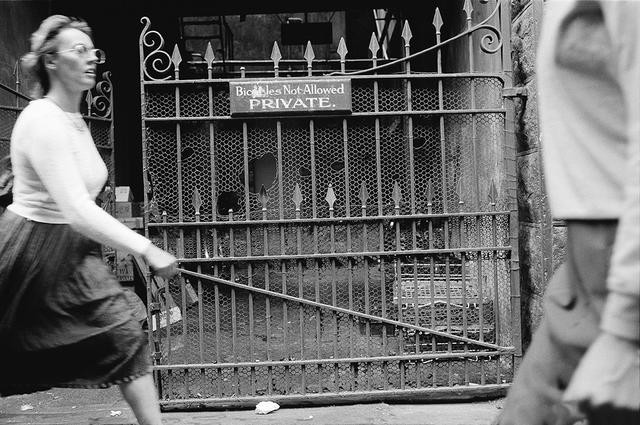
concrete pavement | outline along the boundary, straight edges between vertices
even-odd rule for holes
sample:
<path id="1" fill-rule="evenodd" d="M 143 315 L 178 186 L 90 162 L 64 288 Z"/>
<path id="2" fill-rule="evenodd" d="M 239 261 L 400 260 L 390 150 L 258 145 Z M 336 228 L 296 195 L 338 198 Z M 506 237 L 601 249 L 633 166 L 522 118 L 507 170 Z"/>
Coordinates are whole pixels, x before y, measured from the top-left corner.
<path id="1" fill-rule="evenodd" d="M 216 411 L 171 411 L 163 413 L 163 424 L 168 425 L 260 425 L 265 424 L 276 425 L 315 425 L 324 424 L 337 425 L 382 424 L 407 425 L 413 424 L 434 425 L 488 425 L 501 408 L 503 399 L 489 401 L 462 403 L 436 404 L 393 404 L 381 403 L 299 408 L 283 408 L 266 415 L 258 415 L 252 410 Z M 87 424 L 112 425 L 135 424 L 135 418 L 116 387 L 103 390 L 54 389 L 43 392 L 0 399 L 0 424 L 67 425 L 82 425 Z"/>

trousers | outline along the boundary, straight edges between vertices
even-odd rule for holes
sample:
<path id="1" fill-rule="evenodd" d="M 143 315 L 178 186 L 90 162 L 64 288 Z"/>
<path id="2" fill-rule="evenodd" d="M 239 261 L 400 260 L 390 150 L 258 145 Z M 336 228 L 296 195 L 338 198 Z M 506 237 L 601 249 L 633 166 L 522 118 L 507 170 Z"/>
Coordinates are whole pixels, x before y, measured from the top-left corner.
<path id="1" fill-rule="evenodd" d="M 563 425 L 587 423 L 574 406 L 562 403 L 562 395 L 581 358 L 598 335 L 600 319 L 607 293 L 606 281 L 617 224 L 615 220 L 574 220 L 567 222 L 567 247 L 565 261 L 555 272 L 545 291 L 543 318 L 534 335 L 507 395 L 502 411 L 496 419 L 493 425 Z"/>

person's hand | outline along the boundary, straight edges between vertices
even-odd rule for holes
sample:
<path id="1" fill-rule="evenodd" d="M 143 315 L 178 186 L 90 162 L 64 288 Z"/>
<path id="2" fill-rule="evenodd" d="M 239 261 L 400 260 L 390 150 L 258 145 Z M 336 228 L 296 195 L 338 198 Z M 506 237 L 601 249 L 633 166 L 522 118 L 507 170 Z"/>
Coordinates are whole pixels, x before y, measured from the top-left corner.
<path id="1" fill-rule="evenodd" d="M 177 259 L 171 254 L 157 247 L 152 242 L 143 255 L 154 274 L 166 279 L 169 279 L 177 274 Z"/>
<path id="2" fill-rule="evenodd" d="M 586 410 L 593 410 L 601 407 L 639 411 L 640 407 L 640 351 L 638 342 L 622 338 L 603 331 L 595 340 L 584 355 L 572 377 L 568 387 L 564 394 L 564 401 L 576 403 Z"/>

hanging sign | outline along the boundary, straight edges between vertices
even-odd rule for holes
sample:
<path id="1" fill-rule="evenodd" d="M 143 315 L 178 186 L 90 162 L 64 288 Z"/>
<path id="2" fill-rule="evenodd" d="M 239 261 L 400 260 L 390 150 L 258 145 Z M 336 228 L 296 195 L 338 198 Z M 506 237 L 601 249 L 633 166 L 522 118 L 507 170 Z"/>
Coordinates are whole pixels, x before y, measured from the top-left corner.
<path id="1" fill-rule="evenodd" d="M 230 110 L 232 116 L 245 115 L 322 113 L 350 113 L 352 108 L 351 101 L 351 80 L 346 78 L 328 79 L 288 79 L 279 79 L 243 81 L 230 81 Z"/>

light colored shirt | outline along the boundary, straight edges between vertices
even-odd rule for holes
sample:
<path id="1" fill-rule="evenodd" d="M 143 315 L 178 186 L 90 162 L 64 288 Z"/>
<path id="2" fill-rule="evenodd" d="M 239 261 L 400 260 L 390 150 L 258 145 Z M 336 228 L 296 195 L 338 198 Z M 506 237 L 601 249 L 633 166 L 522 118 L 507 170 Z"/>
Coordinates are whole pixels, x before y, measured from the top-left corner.
<path id="1" fill-rule="evenodd" d="M 637 341 L 640 337 L 640 1 L 604 1 L 554 0 L 547 2 L 538 51 L 537 75 L 542 146 L 546 186 L 553 217 L 564 219 L 619 219 L 607 283 L 609 291 L 602 314 L 601 327 L 608 332 Z"/>
<path id="2" fill-rule="evenodd" d="M 142 254 L 151 243 L 148 239 L 126 227 L 96 204 L 95 199 L 105 184 L 108 174 L 106 167 L 80 114 L 65 112 L 50 100 L 46 98 L 32 101 L 20 114 L 14 126 L 11 138 L 11 157 L 14 176 L 13 203 L 8 206 L 9 210 L 28 219 L 38 222 L 60 224 L 68 224 L 78 232 L 99 243 L 128 252 Z"/>

